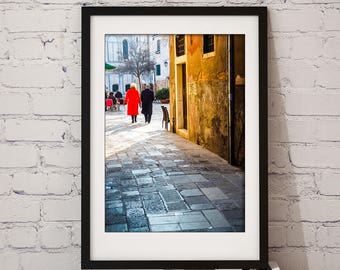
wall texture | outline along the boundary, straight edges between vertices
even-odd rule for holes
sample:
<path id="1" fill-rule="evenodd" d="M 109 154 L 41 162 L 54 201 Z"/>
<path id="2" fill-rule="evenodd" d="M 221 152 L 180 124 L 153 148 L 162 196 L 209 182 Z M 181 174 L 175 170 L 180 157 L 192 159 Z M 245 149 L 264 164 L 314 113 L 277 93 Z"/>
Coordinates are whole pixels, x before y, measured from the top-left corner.
<path id="1" fill-rule="evenodd" d="M 0 267 L 7 270 L 80 269 L 80 39 L 81 35 L 80 8 L 81 4 L 98 5 L 226 6 L 243 5 L 268 5 L 269 11 L 269 158 L 270 258 L 278 261 L 283 270 L 331 270 L 340 269 L 340 72 L 340 0 L 269 0 L 265 1 L 213 0 L 171 0 L 167 1 L 107 0 L 88 1 L 70 0 L 2 0 L 0 4 L 0 222 Z"/>

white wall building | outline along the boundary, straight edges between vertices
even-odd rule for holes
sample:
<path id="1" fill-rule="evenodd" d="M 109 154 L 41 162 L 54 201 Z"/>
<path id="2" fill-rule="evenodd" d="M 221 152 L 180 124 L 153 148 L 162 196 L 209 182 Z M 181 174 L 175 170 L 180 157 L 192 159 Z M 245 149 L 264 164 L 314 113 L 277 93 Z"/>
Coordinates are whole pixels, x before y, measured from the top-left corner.
<path id="1" fill-rule="evenodd" d="M 106 35 L 105 40 L 105 62 L 118 68 L 118 69 L 111 71 L 106 71 L 105 82 L 106 91 L 110 92 L 114 92 L 118 90 L 125 94 L 126 90 L 129 89 L 131 83 L 134 82 L 138 85 L 137 78 L 131 74 L 123 74 L 119 73 L 119 68 L 129 57 L 130 44 L 133 42 L 147 46 L 150 54 L 150 60 L 155 61 L 155 70 L 142 76 L 142 83 L 146 84 L 157 85 L 154 88 L 158 89 L 164 87 L 168 87 L 169 71 L 169 39 L 167 35 Z"/>

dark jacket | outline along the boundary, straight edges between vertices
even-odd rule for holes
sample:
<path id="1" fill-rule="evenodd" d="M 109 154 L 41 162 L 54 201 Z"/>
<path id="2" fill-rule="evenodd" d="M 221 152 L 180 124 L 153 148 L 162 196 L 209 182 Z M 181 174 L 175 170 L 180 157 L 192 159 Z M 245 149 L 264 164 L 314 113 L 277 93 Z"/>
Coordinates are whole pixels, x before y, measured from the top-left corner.
<path id="1" fill-rule="evenodd" d="M 115 95 L 116 98 L 119 99 L 123 97 L 122 94 L 118 89 Z"/>
<path id="2" fill-rule="evenodd" d="M 152 114 L 152 107 L 154 99 L 154 93 L 153 91 L 149 89 L 144 89 L 141 94 L 142 108 L 142 113 L 145 114 Z"/>

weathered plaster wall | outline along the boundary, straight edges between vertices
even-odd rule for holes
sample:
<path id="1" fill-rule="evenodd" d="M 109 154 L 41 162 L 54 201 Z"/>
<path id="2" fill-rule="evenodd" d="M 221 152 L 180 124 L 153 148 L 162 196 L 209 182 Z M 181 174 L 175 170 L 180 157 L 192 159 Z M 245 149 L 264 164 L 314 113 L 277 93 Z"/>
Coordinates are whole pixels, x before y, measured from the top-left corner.
<path id="1" fill-rule="evenodd" d="M 229 159 L 229 145 L 228 141 L 229 127 L 229 120 L 228 91 L 227 87 L 228 80 L 226 52 L 227 50 L 227 36 L 218 34 L 215 38 L 215 52 L 210 56 L 207 54 L 202 57 L 203 45 L 202 35 L 186 35 L 186 59 L 187 81 L 188 109 L 187 113 L 188 117 L 188 130 L 189 140 L 203 146 L 208 149 L 226 159 Z M 176 91 L 176 84 L 171 84 L 171 95 L 174 96 Z M 176 70 L 175 68 L 170 77 L 171 82 L 176 80 L 175 74 Z M 170 58 L 172 62 L 172 68 L 174 68 L 175 62 L 175 58 Z M 174 47 L 172 43 L 171 49 Z"/>
<path id="2" fill-rule="evenodd" d="M 28 270 L 47 269 L 51 270 L 80 269 L 80 49 L 80 7 L 82 3 L 93 5 L 229 6 L 240 5 L 267 5 L 269 9 L 269 174 L 269 220 L 270 258 L 278 260 L 283 270 L 335 270 L 340 268 L 340 157 L 340 75 L 340 0 L 254 0 L 250 1 L 228 0 L 171 0 L 167 1 L 101 0 L 90 1 L 68 0 L 2 0 L 0 4 L 0 205 L 0 269 Z"/>

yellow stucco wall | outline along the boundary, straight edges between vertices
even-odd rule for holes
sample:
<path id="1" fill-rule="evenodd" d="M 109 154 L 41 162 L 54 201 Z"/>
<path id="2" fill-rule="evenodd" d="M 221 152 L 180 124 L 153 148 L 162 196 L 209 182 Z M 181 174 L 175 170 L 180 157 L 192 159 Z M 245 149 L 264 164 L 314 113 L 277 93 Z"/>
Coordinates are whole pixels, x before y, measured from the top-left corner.
<path id="1" fill-rule="evenodd" d="M 215 52 L 203 55 L 203 35 L 186 35 L 186 56 L 179 60 L 186 62 L 187 86 L 187 111 L 188 123 L 187 128 L 189 140 L 206 148 L 228 160 L 229 156 L 229 140 L 228 136 L 229 130 L 228 80 L 227 55 L 227 35 L 215 35 Z M 170 73 L 171 117 L 175 117 L 176 132 L 182 134 L 178 129 L 178 125 L 181 120 L 177 113 L 182 109 L 178 105 L 178 94 L 176 98 L 176 91 L 178 91 L 178 78 L 176 78 L 177 66 L 179 58 L 175 58 L 174 36 L 170 36 Z"/>

